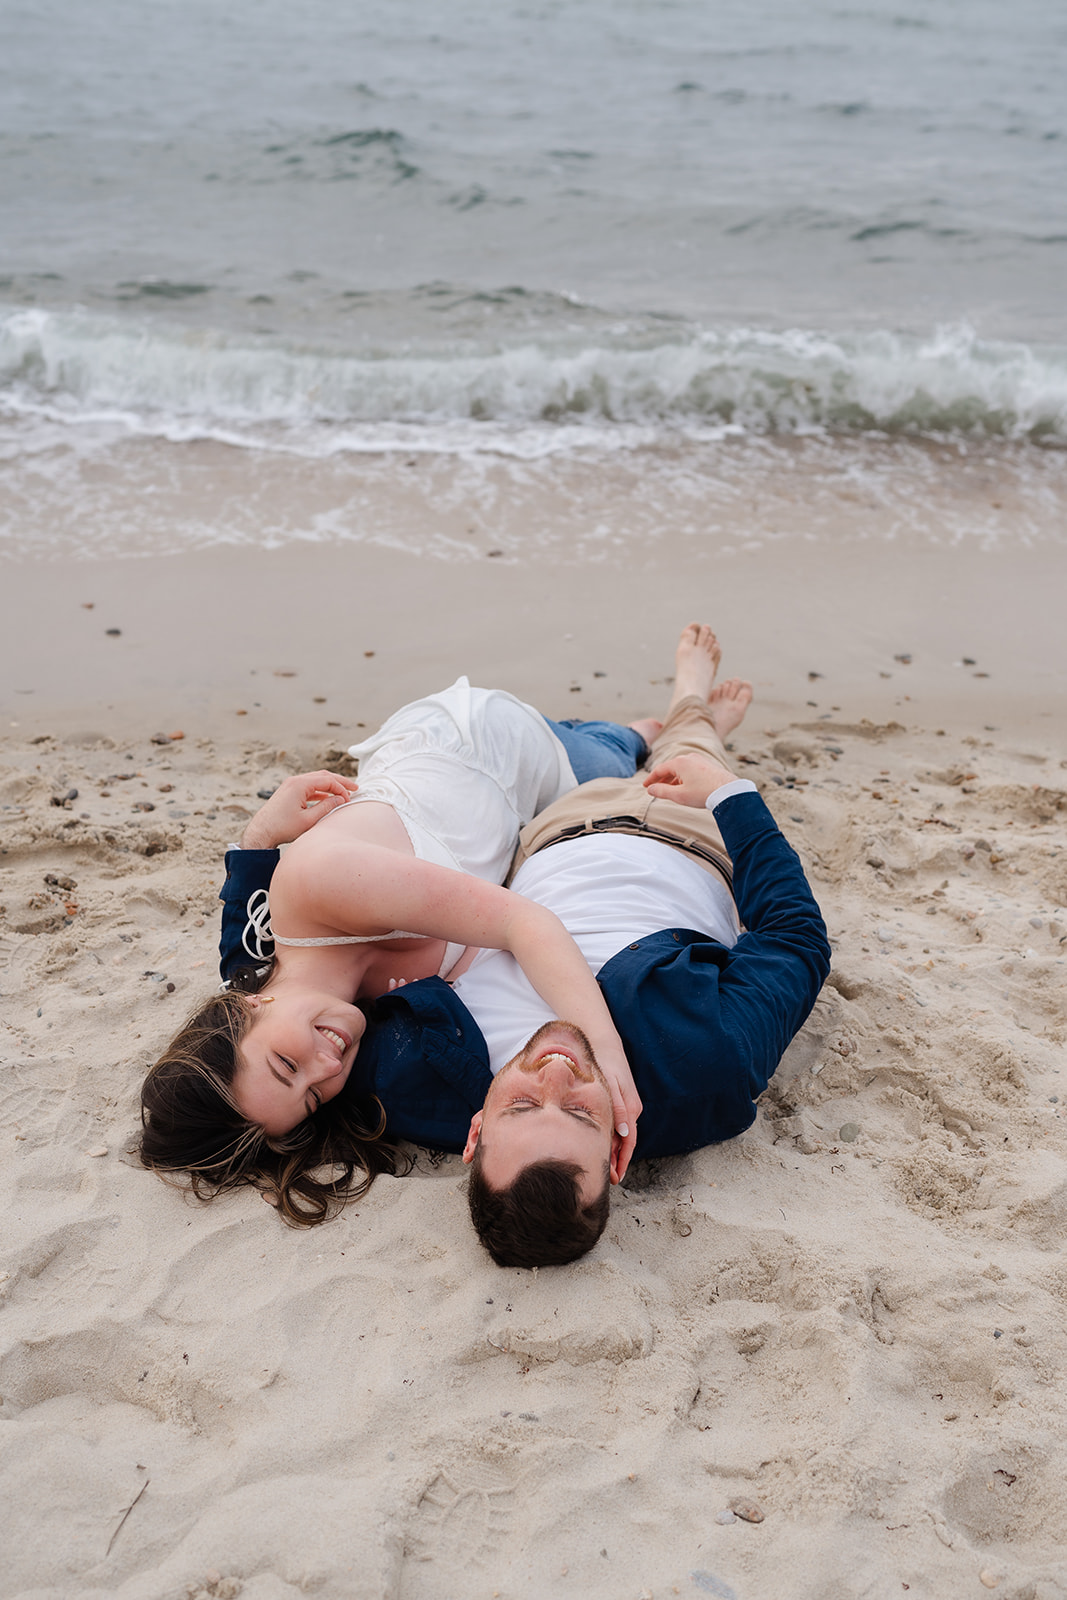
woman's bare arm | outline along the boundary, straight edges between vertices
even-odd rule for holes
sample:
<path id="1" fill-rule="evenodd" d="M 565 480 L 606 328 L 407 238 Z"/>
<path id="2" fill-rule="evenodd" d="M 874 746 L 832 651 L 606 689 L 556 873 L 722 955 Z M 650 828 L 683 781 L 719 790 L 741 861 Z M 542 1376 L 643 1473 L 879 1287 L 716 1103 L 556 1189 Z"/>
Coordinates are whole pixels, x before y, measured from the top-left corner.
<path id="1" fill-rule="evenodd" d="M 612 1092 L 617 1130 L 624 1126 L 620 1177 L 632 1154 L 641 1104 L 623 1048 L 598 985 L 578 947 L 554 913 L 517 894 L 468 874 L 456 872 L 382 847 L 336 837 L 319 841 L 313 831 L 295 848 L 278 872 L 283 892 L 290 887 L 283 879 L 298 872 L 301 936 L 351 933 L 384 935 L 396 929 L 472 946 L 507 950 L 516 958 L 530 982 L 557 1017 L 575 1024 L 586 1034 Z M 283 921 L 288 933 L 298 932 L 289 915 Z M 275 901 L 280 922 L 283 902 Z"/>

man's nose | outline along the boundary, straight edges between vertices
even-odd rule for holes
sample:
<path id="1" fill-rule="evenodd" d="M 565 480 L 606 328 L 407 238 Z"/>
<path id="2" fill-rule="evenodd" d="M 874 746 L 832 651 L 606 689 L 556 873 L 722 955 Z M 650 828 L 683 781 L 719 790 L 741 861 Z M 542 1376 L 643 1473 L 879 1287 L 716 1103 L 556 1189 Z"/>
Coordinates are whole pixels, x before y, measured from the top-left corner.
<path id="1" fill-rule="evenodd" d="M 539 1070 L 538 1075 L 542 1089 L 547 1092 L 561 1093 L 571 1090 L 575 1081 L 575 1075 L 569 1063 L 557 1057 L 543 1063 Z"/>

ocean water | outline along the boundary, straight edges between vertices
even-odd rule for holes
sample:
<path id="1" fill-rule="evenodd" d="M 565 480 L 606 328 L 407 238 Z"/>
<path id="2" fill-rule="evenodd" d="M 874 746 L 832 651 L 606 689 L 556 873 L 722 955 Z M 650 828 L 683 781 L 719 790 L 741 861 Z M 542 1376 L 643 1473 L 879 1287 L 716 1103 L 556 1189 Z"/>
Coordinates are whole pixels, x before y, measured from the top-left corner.
<path id="1" fill-rule="evenodd" d="M 0 454 L 11 490 L 0 494 L 0 550 L 50 551 L 96 481 L 142 445 L 155 473 L 182 473 L 181 453 L 207 441 L 279 460 L 423 454 L 524 463 L 677 448 L 697 460 L 754 439 L 956 439 L 962 448 L 1011 450 L 1012 474 L 1048 498 L 1048 454 L 1067 447 L 1067 13 L 1049 0 L 853 0 L 532 0 L 401 0 L 283 5 L 280 0 L 0 0 Z M 123 551 L 158 549 L 163 527 L 140 515 Z M 196 542 L 232 538 L 234 528 L 199 519 Z M 294 515 L 284 537 L 317 536 Z M 78 555 L 106 548 L 83 537 Z"/>

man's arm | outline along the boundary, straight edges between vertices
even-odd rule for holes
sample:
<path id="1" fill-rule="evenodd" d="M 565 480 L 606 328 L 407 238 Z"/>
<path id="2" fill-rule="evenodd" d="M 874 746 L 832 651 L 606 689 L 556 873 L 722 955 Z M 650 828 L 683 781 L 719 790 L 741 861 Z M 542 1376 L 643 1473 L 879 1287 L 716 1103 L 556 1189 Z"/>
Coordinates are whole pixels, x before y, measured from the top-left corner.
<path id="1" fill-rule="evenodd" d="M 744 930 L 732 949 L 693 929 L 667 929 L 621 951 L 601 970 L 600 979 L 632 1065 L 644 1103 L 636 1156 L 677 1154 L 739 1134 L 755 1119 L 755 1102 L 775 1070 L 787 1046 L 808 1015 L 829 969 L 829 948 L 822 918 L 798 860 L 757 792 L 729 793 L 714 804 L 715 816 L 733 862 L 735 899 Z"/>
<path id="2" fill-rule="evenodd" d="M 788 1045 L 809 1014 L 830 969 L 830 949 L 823 920 L 796 853 L 780 831 L 764 802 L 757 794 L 727 796 L 713 810 L 733 863 L 735 900 L 744 931 L 730 952 L 719 983 L 722 1026 L 746 1066 L 753 1100 L 764 1090 Z"/>
<path id="3" fill-rule="evenodd" d="M 268 893 L 272 875 L 280 857 L 278 849 L 256 849 L 234 848 L 225 853 L 226 877 L 219 896 L 223 904 L 219 949 L 221 978 L 227 983 L 239 969 L 262 964 L 273 956 L 274 946 L 270 931 Z"/>

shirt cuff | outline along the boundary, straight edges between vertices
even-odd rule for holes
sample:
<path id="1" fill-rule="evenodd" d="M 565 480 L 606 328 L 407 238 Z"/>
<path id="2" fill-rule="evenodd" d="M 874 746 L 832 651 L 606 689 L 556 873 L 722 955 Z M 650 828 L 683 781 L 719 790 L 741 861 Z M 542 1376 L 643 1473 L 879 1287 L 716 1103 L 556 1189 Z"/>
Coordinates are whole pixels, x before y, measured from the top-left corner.
<path id="1" fill-rule="evenodd" d="M 757 786 L 749 779 L 735 779 L 712 792 L 705 802 L 706 808 L 713 811 L 719 803 L 733 796 L 748 793 L 758 793 Z"/>

